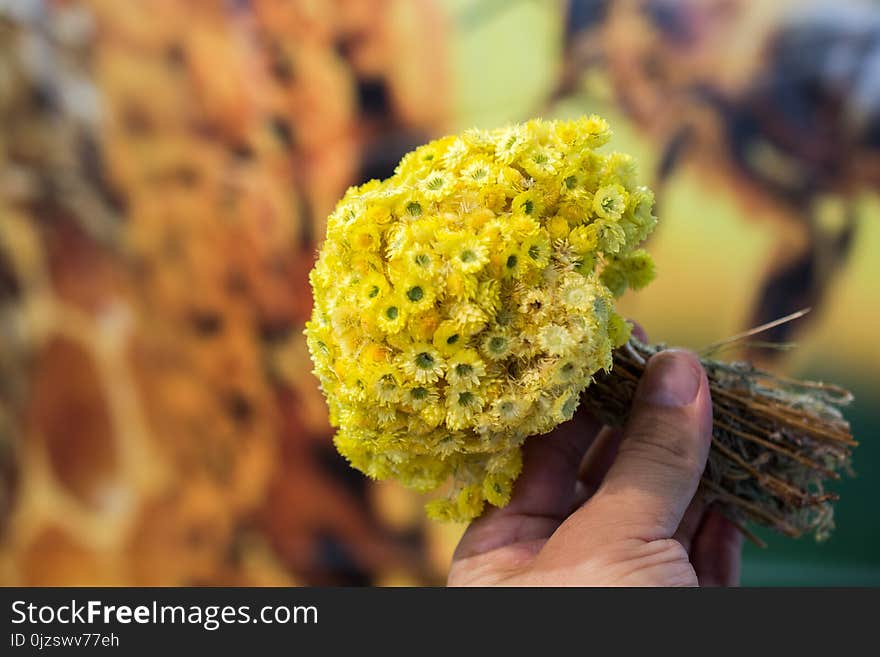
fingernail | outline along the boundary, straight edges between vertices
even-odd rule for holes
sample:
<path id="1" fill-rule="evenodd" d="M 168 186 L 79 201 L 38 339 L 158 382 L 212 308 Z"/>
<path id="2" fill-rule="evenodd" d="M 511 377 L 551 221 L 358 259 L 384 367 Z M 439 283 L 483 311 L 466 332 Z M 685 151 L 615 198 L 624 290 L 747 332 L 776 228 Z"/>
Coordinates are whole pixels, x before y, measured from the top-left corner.
<path id="1" fill-rule="evenodd" d="M 644 401 L 654 405 L 670 407 L 680 407 L 690 405 L 695 399 L 699 390 L 702 377 L 702 372 L 697 360 L 686 352 L 672 349 L 661 352 L 652 357 L 639 385 L 638 394 Z"/>

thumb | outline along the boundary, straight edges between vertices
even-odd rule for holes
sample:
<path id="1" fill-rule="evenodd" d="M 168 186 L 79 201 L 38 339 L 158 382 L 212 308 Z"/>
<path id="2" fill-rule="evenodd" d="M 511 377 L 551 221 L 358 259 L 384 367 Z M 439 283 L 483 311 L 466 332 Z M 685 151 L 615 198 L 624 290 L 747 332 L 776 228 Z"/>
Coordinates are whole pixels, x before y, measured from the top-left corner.
<path id="1" fill-rule="evenodd" d="M 639 384 L 617 457 L 595 495 L 581 511 L 615 519 L 612 524 L 633 537 L 648 540 L 672 537 L 696 491 L 707 460 L 711 440 L 712 410 L 707 378 L 697 358 L 691 353 L 680 350 L 667 350 L 654 355 L 650 360 Z"/>

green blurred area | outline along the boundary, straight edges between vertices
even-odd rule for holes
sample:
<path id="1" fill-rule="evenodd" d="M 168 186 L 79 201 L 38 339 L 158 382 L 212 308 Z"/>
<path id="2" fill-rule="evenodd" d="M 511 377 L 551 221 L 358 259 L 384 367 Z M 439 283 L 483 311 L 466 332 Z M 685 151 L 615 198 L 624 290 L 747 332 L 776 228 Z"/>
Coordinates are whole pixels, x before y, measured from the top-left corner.
<path id="1" fill-rule="evenodd" d="M 793 540 L 765 531 L 758 532 L 768 543 L 767 550 L 748 545 L 745 550 L 743 574 L 743 583 L 747 585 L 880 585 L 880 516 L 875 505 L 880 489 L 880 446 L 874 438 L 880 431 L 880 420 L 877 410 L 880 399 L 875 382 L 848 382 L 856 398 L 846 415 L 852 425 L 853 433 L 861 443 L 856 451 L 854 463 L 855 477 L 845 479 L 830 487 L 842 496 L 835 508 L 837 528 L 827 541 L 818 544 L 809 537 Z M 821 369 L 806 374 L 822 379 Z"/>
<path id="2" fill-rule="evenodd" d="M 859 241 L 845 272 L 834 282 L 825 308 L 817 315 L 794 354 L 784 357 L 778 368 L 794 376 L 833 381 L 852 390 L 857 401 L 846 412 L 860 445 L 855 452 L 854 469 L 858 475 L 830 486 L 842 496 L 836 507 L 837 529 L 829 540 L 818 544 L 810 537 L 794 540 L 763 531 L 756 532 L 769 543 L 767 550 L 746 545 L 742 580 L 744 585 L 880 585 L 880 515 L 873 505 L 880 494 L 880 448 L 875 438 L 880 432 L 880 388 L 876 380 L 880 362 L 872 328 L 879 320 L 875 288 L 880 266 L 874 256 L 880 248 L 880 212 L 876 198 L 868 201 L 865 226 L 860 226 Z M 686 170 L 672 182 L 661 211 L 658 232 L 650 247 L 657 261 L 659 279 L 636 298 L 623 299 L 624 313 L 644 324 L 653 339 L 696 348 L 738 332 L 779 236 L 778 226 L 746 216 L 732 189 L 707 188 L 698 171 Z M 455 79 L 456 128 L 489 127 L 506 122 L 531 118 L 541 108 L 562 60 L 558 2 L 476 3 L 470 0 L 445 0 L 456 29 L 451 45 Z M 646 183 L 659 148 L 630 125 L 614 105 L 600 94 L 580 96 L 554 107 L 553 116 L 598 112 L 611 121 L 616 133 L 611 146 L 638 156 Z"/>

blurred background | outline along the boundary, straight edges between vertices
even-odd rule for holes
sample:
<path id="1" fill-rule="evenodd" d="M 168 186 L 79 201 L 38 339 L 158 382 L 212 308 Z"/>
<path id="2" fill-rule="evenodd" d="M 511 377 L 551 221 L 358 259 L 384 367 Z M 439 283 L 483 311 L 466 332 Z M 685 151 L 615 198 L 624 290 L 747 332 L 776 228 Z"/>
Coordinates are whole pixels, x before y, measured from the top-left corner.
<path id="1" fill-rule="evenodd" d="M 837 531 L 823 544 L 762 534 L 770 548 L 746 548 L 743 582 L 761 585 L 880 585 L 880 444 L 880 342 L 877 338 L 880 235 L 880 3 L 841 0 L 752 2 L 727 0 L 0 0 L 0 585 L 441 584 L 462 527 L 425 522 L 421 498 L 390 484 L 369 482 L 337 456 L 301 332 L 311 306 L 307 278 L 328 212 L 349 185 L 389 174 L 401 154 L 436 135 L 530 118 L 602 113 L 616 129 L 612 147 L 638 155 L 643 180 L 657 190 L 660 223 L 650 243 L 660 274 L 648 293 L 622 301 L 626 314 L 642 323 L 653 340 L 697 348 L 808 305 L 814 311 L 768 336 L 795 349 L 739 352 L 780 373 L 838 382 L 856 393 L 849 415 L 856 438 L 855 477 L 838 483 Z"/>

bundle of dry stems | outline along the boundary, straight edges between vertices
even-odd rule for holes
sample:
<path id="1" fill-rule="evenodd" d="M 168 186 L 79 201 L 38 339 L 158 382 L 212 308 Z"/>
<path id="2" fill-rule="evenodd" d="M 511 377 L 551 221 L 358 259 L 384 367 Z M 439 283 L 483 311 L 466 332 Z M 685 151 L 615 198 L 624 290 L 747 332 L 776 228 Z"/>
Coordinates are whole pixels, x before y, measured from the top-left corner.
<path id="1" fill-rule="evenodd" d="M 840 409 L 852 400 L 851 394 L 840 387 L 819 382 L 790 379 L 761 370 L 746 362 L 724 362 L 710 357 L 720 350 L 779 324 L 802 316 L 806 309 L 710 346 L 700 356 L 708 377 L 713 405 L 713 437 L 708 463 L 702 477 L 699 494 L 720 505 L 724 513 L 756 544 L 764 544 L 744 526 L 749 521 L 768 526 L 785 535 L 796 537 L 813 532 L 818 540 L 826 538 L 834 527 L 832 503 L 838 498 L 836 494 L 825 490 L 825 481 L 839 479 L 841 471 L 850 473 L 851 451 L 857 444 Z M 611 426 L 620 426 L 625 422 L 637 384 L 649 358 L 666 347 L 646 344 L 633 337 L 629 343 L 615 352 L 612 371 L 597 376 L 584 395 L 584 402 L 595 415 Z"/>

